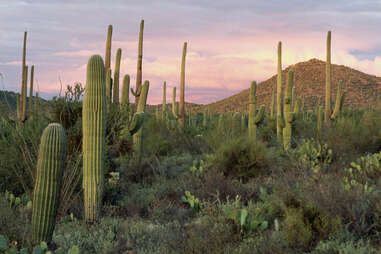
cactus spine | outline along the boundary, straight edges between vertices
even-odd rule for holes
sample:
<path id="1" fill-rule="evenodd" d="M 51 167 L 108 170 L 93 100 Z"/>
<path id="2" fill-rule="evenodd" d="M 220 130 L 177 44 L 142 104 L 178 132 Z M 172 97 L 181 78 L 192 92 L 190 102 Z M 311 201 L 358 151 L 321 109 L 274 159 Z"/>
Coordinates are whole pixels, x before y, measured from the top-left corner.
<path id="1" fill-rule="evenodd" d="M 56 216 L 59 203 L 62 180 L 65 160 L 66 138 L 65 132 L 62 126 L 56 122 L 48 125 L 43 132 L 40 143 L 38 160 L 37 165 L 37 174 L 34 188 L 33 197 L 32 222 L 33 242 L 38 244 L 42 241 L 50 242 L 51 241 L 55 225 Z"/>
<path id="2" fill-rule="evenodd" d="M 117 105 L 119 104 L 119 84 L 120 68 L 121 54 L 122 52 L 120 48 L 118 48 L 116 56 L 115 68 L 114 72 L 113 89 L 113 103 Z"/>
<path id="3" fill-rule="evenodd" d="M 137 72 L 136 81 L 136 92 L 131 91 L 134 94 L 135 98 L 135 109 L 137 110 L 139 102 L 140 92 L 142 84 L 142 67 L 143 47 L 143 36 L 144 24 L 144 20 L 141 20 L 140 27 L 139 35 L 138 50 Z"/>
<path id="4" fill-rule="evenodd" d="M 105 61 L 105 72 L 108 72 L 109 68 L 110 70 L 111 58 L 111 54 L 112 36 L 112 32 L 113 28 L 111 24 L 110 26 L 109 24 L 108 29 L 106 44 Z"/>
<path id="5" fill-rule="evenodd" d="M 288 77 L 287 81 L 286 86 L 284 101 L 284 121 L 283 136 L 283 140 L 284 150 L 288 150 L 291 146 L 292 130 L 292 124 L 295 118 L 294 112 L 292 112 L 292 100 L 291 95 L 292 97 L 293 79 L 293 72 L 291 69 L 288 73 Z"/>
<path id="6" fill-rule="evenodd" d="M 98 55 L 94 55 L 89 59 L 87 67 L 86 89 L 83 101 L 83 109 L 82 113 L 83 123 L 83 185 L 85 212 L 85 219 L 88 224 L 96 221 L 100 218 L 104 180 L 104 155 L 105 141 L 106 119 L 106 97 L 105 74 L 104 66 L 102 58 Z"/>
<path id="7" fill-rule="evenodd" d="M 256 135 L 257 125 L 261 120 L 262 122 L 264 115 L 265 107 L 263 104 L 261 107 L 257 115 L 256 112 L 256 99 L 257 101 L 256 94 L 256 89 L 257 85 L 255 81 L 254 80 L 251 84 L 249 98 L 249 116 L 248 129 L 249 137 L 253 139 L 256 143 Z"/>
<path id="8" fill-rule="evenodd" d="M 185 118 L 185 101 L 184 103 L 185 97 L 185 65 L 187 46 L 187 42 L 184 42 L 183 50 L 182 55 L 181 69 L 180 86 L 180 97 L 179 116 L 179 128 L 182 132 L 184 128 Z"/>
<path id="9" fill-rule="evenodd" d="M 125 75 L 123 80 L 122 95 L 122 101 L 121 103 L 122 107 L 128 110 L 129 108 L 129 99 L 130 81 L 130 77 L 129 75 Z"/>
<path id="10" fill-rule="evenodd" d="M 31 72 L 30 87 L 29 104 L 28 111 L 30 116 L 32 114 L 33 108 L 33 91 L 34 75 L 34 65 L 32 65 L 31 68 Z"/>
<path id="11" fill-rule="evenodd" d="M 166 83 L 164 80 L 163 89 L 162 105 L 162 118 L 165 119 L 166 115 L 166 109 L 167 111 L 166 106 Z"/>
<path id="12" fill-rule="evenodd" d="M 135 160 L 138 164 L 140 164 L 142 156 L 143 141 L 143 137 L 144 125 L 139 127 L 141 128 L 133 135 L 134 156 Z M 146 104 L 148 94 L 149 86 L 149 81 L 146 80 L 143 85 L 141 89 L 141 92 L 138 106 L 137 111 L 135 115 L 145 112 Z"/>
<path id="13" fill-rule="evenodd" d="M 330 120 L 331 110 L 331 31 L 328 31 L 327 37 L 326 48 L 326 78 L 325 97 L 325 112 L 324 116 L 325 124 L 328 124 Z"/>
<path id="14" fill-rule="evenodd" d="M 282 142 L 282 124 L 283 120 L 282 99 L 282 72 L 281 53 L 281 42 L 278 42 L 278 50 L 277 55 L 278 59 L 277 68 L 277 135 L 278 143 L 281 144 Z"/>

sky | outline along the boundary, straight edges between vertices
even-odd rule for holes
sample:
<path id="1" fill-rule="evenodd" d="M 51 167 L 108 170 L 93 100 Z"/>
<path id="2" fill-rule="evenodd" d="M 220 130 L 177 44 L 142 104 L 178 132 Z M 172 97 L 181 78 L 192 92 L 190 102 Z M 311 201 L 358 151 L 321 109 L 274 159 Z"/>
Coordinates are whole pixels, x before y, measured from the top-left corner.
<path id="1" fill-rule="evenodd" d="M 167 102 L 171 99 L 172 87 L 179 87 L 182 48 L 185 41 L 189 44 L 186 61 L 186 101 L 197 103 L 209 103 L 229 96 L 248 88 L 252 80 L 264 81 L 276 73 L 276 49 L 278 41 L 282 41 L 283 67 L 313 58 L 325 59 L 326 36 L 328 30 L 332 30 L 332 63 L 345 65 L 373 75 L 381 76 L 381 1 L 375 0 L 254 0 L 220 0 L 216 1 L 204 0 L 120 0 L 106 1 L 90 0 L 0 0 L 0 72 L 1 90 L 20 91 L 23 32 L 28 31 L 27 52 L 27 65 L 35 65 L 35 83 L 40 94 L 47 99 L 59 94 L 61 83 L 64 87 L 75 82 L 85 83 L 87 60 L 94 54 L 99 54 L 104 57 L 108 24 L 113 24 L 112 61 L 111 65 L 114 70 L 116 48 L 122 48 L 121 74 L 120 84 L 125 74 L 131 75 L 131 85 L 135 88 L 139 28 L 140 20 L 144 18 L 143 80 L 150 80 L 150 88 L 148 101 L 151 105 L 161 103 L 163 81 L 167 81 Z"/>

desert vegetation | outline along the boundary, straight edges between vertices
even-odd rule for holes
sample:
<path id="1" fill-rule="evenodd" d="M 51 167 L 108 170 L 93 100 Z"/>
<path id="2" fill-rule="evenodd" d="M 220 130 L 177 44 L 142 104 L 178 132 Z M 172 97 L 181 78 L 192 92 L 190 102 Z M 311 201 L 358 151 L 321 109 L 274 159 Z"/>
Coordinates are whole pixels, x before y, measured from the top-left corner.
<path id="1" fill-rule="evenodd" d="M 303 87 L 298 87 L 298 79 L 303 71 L 297 64 L 282 71 L 282 43 L 278 43 L 276 87 L 252 82 L 248 93 L 243 93 L 231 100 L 196 107 L 185 102 L 187 41 L 183 46 L 180 74 L 180 100 L 176 101 L 176 87 L 173 88 L 172 102 L 167 104 L 166 94 L 167 86 L 164 80 L 162 105 L 147 106 L 150 83 L 142 79 L 143 34 L 144 24 L 142 19 L 139 33 L 136 87 L 130 87 L 130 76 L 125 74 L 120 84 L 120 60 L 123 49 L 117 49 L 115 68 L 111 70 L 112 26 L 108 26 L 105 59 L 96 54 L 88 60 L 85 85 L 78 83 L 67 86 L 64 94 L 49 101 L 41 100 L 33 91 L 33 65 L 30 74 L 30 97 L 27 96 L 28 70 L 26 63 L 27 33 L 24 34 L 21 93 L 10 97 L 5 92 L 0 95 L 4 101 L 0 121 L 0 253 L 210 253 L 269 253 L 358 254 L 381 253 L 381 110 L 375 100 L 371 107 L 359 107 L 360 103 L 351 105 L 355 92 L 335 78 L 335 68 L 331 67 L 331 31 L 327 36 L 327 57 L 325 66 L 325 87 L 317 94 L 303 93 Z M 260 89 L 272 92 L 260 98 L 257 93 Z M 235 102 L 244 95 L 245 99 L 240 100 L 238 110 L 233 110 Z M 130 102 L 130 91 L 135 98 L 134 102 Z"/>

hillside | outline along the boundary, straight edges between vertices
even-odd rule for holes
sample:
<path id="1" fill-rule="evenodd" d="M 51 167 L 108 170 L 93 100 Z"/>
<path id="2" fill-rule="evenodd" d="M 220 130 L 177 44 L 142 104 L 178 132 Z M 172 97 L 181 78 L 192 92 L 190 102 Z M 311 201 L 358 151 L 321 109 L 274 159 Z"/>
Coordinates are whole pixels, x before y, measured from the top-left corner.
<path id="1" fill-rule="evenodd" d="M 6 91 L 0 90 L 0 112 L 9 114 L 8 113 L 12 112 L 15 113 L 17 108 L 17 93 L 10 91 Z M 47 101 L 39 97 L 39 101 L 40 105 L 42 105 L 46 106 Z M 28 103 L 28 99 L 27 97 L 27 101 Z"/>
<path id="2" fill-rule="evenodd" d="M 376 104 L 378 94 L 380 94 L 381 86 L 381 78 L 361 72 L 345 66 L 332 64 L 332 99 L 334 104 L 337 86 L 339 80 L 343 80 L 343 89 L 346 93 L 345 101 L 344 105 L 350 105 L 355 108 L 362 108 Z M 308 110 L 319 104 L 323 105 L 324 101 L 325 87 L 325 62 L 317 59 L 312 59 L 308 61 L 295 64 L 288 67 L 282 71 L 283 92 L 284 91 L 287 73 L 291 68 L 294 70 L 294 84 L 297 96 L 305 99 L 305 105 Z M 238 111 L 242 112 L 247 110 L 247 106 L 249 94 L 249 88 L 237 94 L 216 102 L 206 105 L 202 109 L 208 106 L 212 112 L 231 112 Z M 266 111 L 269 112 L 270 108 L 272 88 L 276 89 L 276 74 L 267 80 L 260 83 L 257 88 L 257 92 L 258 104 L 266 104 Z"/>

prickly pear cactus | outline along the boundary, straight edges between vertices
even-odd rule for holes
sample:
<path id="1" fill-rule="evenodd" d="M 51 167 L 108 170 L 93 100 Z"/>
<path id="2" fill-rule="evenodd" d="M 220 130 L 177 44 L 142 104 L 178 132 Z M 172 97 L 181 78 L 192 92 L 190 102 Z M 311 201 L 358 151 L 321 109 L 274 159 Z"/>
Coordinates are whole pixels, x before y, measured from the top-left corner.
<path id="1" fill-rule="evenodd" d="M 104 66 L 102 58 L 98 55 L 94 55 L 89 59 L 87 67 L 86 89 L 83 101 L 82 121 L 83 127 L 83 185 L 85 212 L 85 218 L 86 222 L 91 223 L 98 220 L 100 216 L 104 181 L 104 154 L 105 140 L 106 118 L 106 97 L 105 74 Z"/>
<path id="2" fill-rule="evenodd" d="M 33 243 L 40 243 L 41 241 L 50 242 L 53 234 L 58 206 L 60 197 L 60 193 L 66 153 L 66 136 L 63 127 L 57 123 L 52 123 L 47 126 L 42 135 L 40 145 L 37 166 L 37 174 L 34 188 L 33 197 L 32 224 Z"/>

